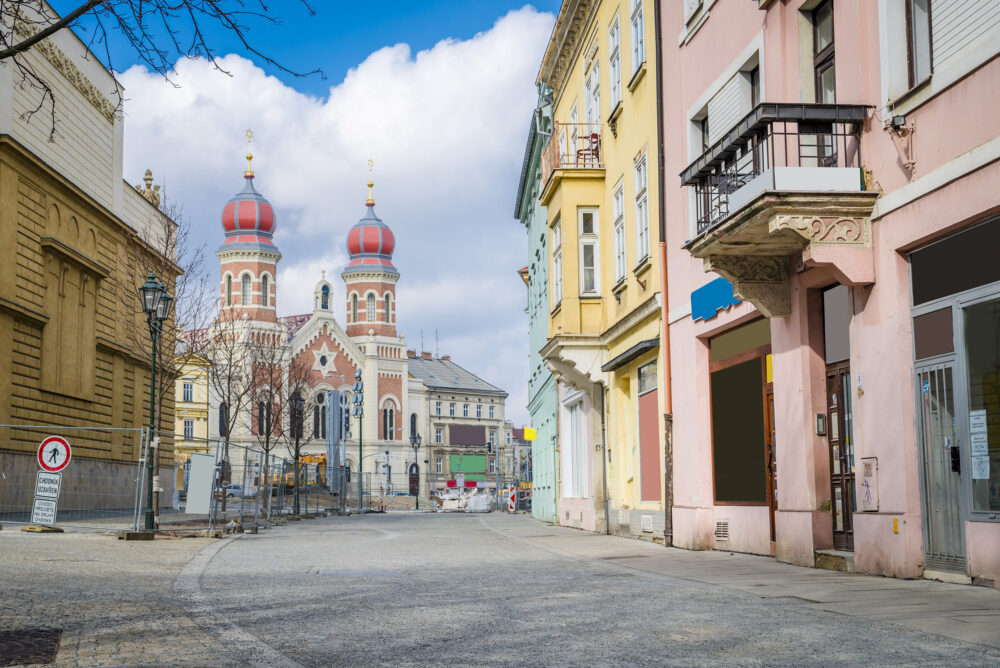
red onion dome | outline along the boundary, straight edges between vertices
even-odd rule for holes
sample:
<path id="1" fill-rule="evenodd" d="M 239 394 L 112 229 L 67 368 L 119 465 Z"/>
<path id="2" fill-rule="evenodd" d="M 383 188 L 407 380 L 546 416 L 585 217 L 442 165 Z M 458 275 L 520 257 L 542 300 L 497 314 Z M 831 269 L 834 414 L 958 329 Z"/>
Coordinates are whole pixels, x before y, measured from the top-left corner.
<path id="1" fill-rule="evenodd" d="M 383 269 L 393 272 L 397 272 L 391 261 L 395 243 L 394 235 L 389 227 L 377 217 L 374 211 L 374 203 L 369 199 L 365 216 L 354 225 L 349 232 L 347 239 L 347 247 L 351 261 L 346 269 L 364 268 Z"/>
<path id="2" fill-rule="evenodd" d="M 272 206 L 254 187 L 252 173 L 246 173 L 244 188 L 227 202 L 222 213 L 222 224 L 226 236 L 224 246 L 240 243 L 261 244 L 273 247 L 272 237 L 276 226 L 276 219 Z"/>

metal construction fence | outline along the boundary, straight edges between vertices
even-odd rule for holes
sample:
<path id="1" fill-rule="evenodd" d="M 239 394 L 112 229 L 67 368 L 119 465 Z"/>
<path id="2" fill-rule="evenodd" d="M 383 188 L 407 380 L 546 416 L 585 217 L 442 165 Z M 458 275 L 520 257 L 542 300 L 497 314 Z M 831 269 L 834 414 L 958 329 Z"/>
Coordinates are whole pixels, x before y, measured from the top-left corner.
<path id="1" fill-rule="evenodd" d="M 122 428 L 69 427 L 58 425 L 0 425 L 0 522 L 15 524 L 43 524 L 95 529 L 134 529 L 139 525 L 147 487 L 146 463 L 149 447 L 146 429 Z"/>

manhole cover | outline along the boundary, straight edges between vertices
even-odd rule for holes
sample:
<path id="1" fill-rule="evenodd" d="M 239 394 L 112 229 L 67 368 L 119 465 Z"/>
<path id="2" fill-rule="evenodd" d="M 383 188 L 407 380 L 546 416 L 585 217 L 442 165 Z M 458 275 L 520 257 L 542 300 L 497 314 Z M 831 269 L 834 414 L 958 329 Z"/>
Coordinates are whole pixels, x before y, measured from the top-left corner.
<path id="1" fill-rule="evenodd" d="M 52 663 L 58 650 L 61 633 L 61 629 L 35 628 L 37 629 L 23 629 L 11 631 L 0 631 L 0 666 L 10 666 L 26 664 L 47 664 Z"/>

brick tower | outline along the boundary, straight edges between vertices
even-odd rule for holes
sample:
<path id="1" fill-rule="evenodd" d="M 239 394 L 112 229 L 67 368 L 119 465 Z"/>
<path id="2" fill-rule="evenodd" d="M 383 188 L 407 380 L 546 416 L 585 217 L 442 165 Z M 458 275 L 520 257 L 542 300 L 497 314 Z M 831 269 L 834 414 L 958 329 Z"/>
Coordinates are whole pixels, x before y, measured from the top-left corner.
<path id="1" fill-rule="evenodd" d="M 220 276 L 221 319 L 248 319 L 255 322 L 276 323 L 275 297 L 276 293 L 276 266 L 282 255 L 271 239 L 276 226 L 275 214 L 270 204 L 253 186 L 252 155 L 249 151 L 246 156 L 248 161 L 244 187 L 224 206 L 221 222 L 225 232 L 225 241 L 216 253 L 220 261 Z"/>
<path id="2" fill-rule="evenodd" d="M 392 231 L 374 214 L 373 183 L 370 178 L 366 213 L 349 231 L 347 245 L 351 260 L 341 275 L 345 281 L 347 302 L 346 333 L 351 337 L 367 335 L 370 331 L 377 337 L 396 337 L 396 312 L 395 289 L 399 274 L 392 262 L 395 241 Z"/>

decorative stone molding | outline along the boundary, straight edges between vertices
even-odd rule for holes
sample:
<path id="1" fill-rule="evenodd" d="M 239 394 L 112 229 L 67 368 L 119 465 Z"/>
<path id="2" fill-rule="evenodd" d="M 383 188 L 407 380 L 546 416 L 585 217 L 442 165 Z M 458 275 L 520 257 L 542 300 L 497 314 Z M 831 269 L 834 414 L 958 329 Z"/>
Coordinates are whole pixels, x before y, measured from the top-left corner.
<path id="1" fill-rule="evenodd" d="M 769 222 L 769 232 L 787 229 L 797 233 L 810 243 L 839 244 L 847 244 L 868 247 L 871 243 L 871 225 L 869 217 L 861 216 L 852 217 L 778 214 L 773 216 Z"/>
<path id="2" fill-rule="evenodd" d="M 49 39 L 44 39 L 33 46 L 77 91 L 109 121 L 114 122 L 117 107 L 110 102 L 90 80 L 86 77 L 66 54 Z M 39 32 L 38 28 L 28 21 L 19 11 L 14 26 L 14 32 L 23 39 L 28 38 Z"/>
<path id="3" fill-rule="evenodd" d="M 766 317 L 788 317 L 791 313 L 791 299 L 790 286 L 787 268 L 789 258 L 782 256 L 749 256 L 721 255 L 708 257 L 704 259 L 706 271 L 714 271 L 732 283 L 734 295 L 739 298 L 751 302 Z"/>
<path id="4" fill-rule="evenodd" d="M 599 3 L 595 0 L 569 0 L 564 3 L 544 56 L 538 79 L 554 91 L 557 98 L 563 87 L 566 79 L 571 70 L 574 56 L 577 52 L 579 43 L 585 36 L 584 32 L 588 25 Z"/>

